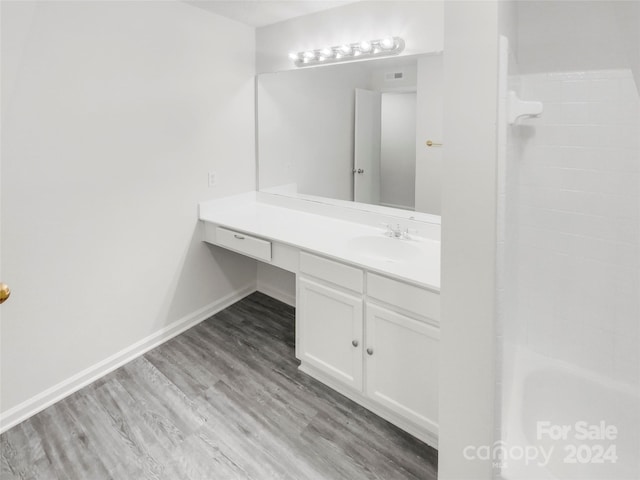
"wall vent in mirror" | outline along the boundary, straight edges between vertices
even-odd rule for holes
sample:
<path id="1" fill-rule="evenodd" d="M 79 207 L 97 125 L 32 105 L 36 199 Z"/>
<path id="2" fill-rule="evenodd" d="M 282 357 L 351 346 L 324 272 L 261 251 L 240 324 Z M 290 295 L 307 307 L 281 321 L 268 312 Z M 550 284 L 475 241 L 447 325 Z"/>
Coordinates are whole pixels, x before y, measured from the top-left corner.
<path id="1" fill-rule="evenodd" d="M 385 74 L 385 81 L 391 81 L 400 80 L 404 78 L 404 72 L 389 72 Z"/>
<path id="2" fill-rule="evenodd" d="M 405 47 L 405 43 L 402 38 L 394 36 L 387 36 L 381 39 L 371 40 L 364 40 L 360 42 L 348 43 L 341 45 L 290 53 L 289 56 L 297 67 L 302 67 L 314 65 L 364 59 L 364 58 L 397 55 L 403 51 Z"/>

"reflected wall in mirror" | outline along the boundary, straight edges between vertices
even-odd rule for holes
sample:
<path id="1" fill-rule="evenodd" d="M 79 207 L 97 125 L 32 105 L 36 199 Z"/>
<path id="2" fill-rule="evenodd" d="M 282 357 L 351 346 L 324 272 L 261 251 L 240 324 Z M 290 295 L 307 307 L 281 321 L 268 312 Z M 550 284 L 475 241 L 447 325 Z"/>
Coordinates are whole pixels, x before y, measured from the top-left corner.
<path id="1" fill-rule="evenodd" d="M 393 207 L 440 215 L 440 167 L 442 148 L 425 146 L 427 138 L 439 144 L 442 138 L 442 55 L 419 55 L 319 67 L 259 75 L 257 81 L 259 189 L 271 193 L 320 197 Z"/>

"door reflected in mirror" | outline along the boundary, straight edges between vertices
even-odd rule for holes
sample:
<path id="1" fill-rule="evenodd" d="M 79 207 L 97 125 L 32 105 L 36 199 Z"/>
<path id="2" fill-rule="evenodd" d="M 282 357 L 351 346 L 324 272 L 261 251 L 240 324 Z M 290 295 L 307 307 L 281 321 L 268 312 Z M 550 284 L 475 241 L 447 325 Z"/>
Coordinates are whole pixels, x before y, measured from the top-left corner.
<path id="1" fill-rule="evenodd" d="M 416 152 L 416 91 L 390 92 L 382 92 L 360 89 L 355 89 L 354 161 L 354 201 L 410 210 L 415 210 Z"/>
<path id="2" fill-rule="evenodd" d="M 257 81 L 258 148 L 259 190 L 271 193 L 352 201 L 440 215 L 440 176 L 441 148 L 430 148 L 425 145 L 427 138 L 440 143 L 442 136 L 442 55 L 419 55 L 327 66 L 259 75 Z"/>

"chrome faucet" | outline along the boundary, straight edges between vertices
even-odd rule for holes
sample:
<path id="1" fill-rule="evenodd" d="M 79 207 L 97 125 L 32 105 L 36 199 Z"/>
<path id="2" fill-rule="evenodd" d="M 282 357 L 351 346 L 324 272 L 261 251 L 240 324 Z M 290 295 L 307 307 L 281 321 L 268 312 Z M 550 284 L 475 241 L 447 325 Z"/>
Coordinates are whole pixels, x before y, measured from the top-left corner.
<path id="1" fill-rule="evenodd" d="M 385 235 L 393 238 L 402 239 L 409 239 L 408 228 L 403 228 L 397 223 L 395 227 L 390 224 L 384 224 L 386 227 Z"/>

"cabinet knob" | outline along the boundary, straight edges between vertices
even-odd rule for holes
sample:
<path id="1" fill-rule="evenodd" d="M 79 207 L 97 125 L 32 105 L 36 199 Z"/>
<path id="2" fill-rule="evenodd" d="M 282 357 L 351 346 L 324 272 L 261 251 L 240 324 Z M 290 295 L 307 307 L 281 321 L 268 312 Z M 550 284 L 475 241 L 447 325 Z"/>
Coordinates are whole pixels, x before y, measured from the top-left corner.
<path id="1" fill-rule="evenodd" d="M 371 348 L 367 348 L 366 352 L 367 352 L 368 355 L 373 355 L 373 349 Z"/>
<path id="2" fill-rule="evenodd" d="M 358 340 L 353 340 L 352 343 L 353 346 L 356 347 L 360 344 L 359 343 Z"/>

